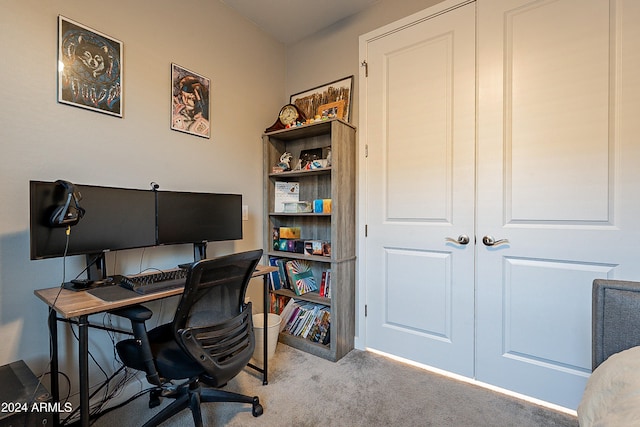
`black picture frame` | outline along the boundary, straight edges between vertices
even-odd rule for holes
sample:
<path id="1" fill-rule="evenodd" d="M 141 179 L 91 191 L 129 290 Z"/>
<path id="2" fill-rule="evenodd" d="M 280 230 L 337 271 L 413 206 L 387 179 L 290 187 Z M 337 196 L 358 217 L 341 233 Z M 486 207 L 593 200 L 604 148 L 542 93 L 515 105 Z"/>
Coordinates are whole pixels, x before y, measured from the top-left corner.
<path id="1" fill-rule="evenodd" d="M 343 117 L 337 117 L 349 123 L 352 102 L 353 82 L 355 76 L 352 75 L 347 77 L 340 79 L 294 94 L 290 96 L 290 103 L 295 105 L 304 112 L 305 116 L 309 119 L 314 118 L 318 113 L 320 107 L 327 104 L 331 104 L 344 100 Z"/>

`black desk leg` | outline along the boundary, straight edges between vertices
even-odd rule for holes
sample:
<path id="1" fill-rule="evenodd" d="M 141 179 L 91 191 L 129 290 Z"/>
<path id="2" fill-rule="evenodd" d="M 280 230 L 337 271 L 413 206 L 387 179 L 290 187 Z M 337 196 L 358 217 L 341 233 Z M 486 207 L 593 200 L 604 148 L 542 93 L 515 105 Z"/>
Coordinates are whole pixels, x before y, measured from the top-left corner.
<path id="1" fill-rule="evenodd" d="M 80 407 L 81 427 L 89 427 L 89 385 L 88 362 L 88 315 L 79 316 L 78 324 L 79 342 L 79 369 Z"/>
<path id="2" fill-rule="evenodd" d="M 50 373 L 50 382 L 52 401 L 55 405 L 60 402 L 59 395 L 59 371 L 58 350 L 57 327 L 57 314 L 54 309 L 49 309 L 48 323 L 50 338 L 50 356 L 51 360 Z M 60 416 L 59 412 L 55 411 L 52 414 L 53 427 L 58 427 L 60 424 Z"/>
<path id="3" fill-rule="evenodd" d="M 266 273 L 263 277 L 263 293 L 264 291 L 263 302 L 264 323 L 263 332 L 263 386 L 268 384 L 268 328 L 269 297 L 269 285 L 268 276 Z"/>

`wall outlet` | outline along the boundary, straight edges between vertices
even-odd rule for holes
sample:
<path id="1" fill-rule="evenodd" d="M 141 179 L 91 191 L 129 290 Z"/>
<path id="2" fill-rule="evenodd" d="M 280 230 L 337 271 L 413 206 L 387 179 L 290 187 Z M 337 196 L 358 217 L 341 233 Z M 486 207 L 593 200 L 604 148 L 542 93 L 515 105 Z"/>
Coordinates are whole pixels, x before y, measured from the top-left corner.
<path id="1" fill-rule="evenodd" d="M 247 221 L 249 218 L 248 205 L 242 205 L 242 219 L 243 221 Z"/>

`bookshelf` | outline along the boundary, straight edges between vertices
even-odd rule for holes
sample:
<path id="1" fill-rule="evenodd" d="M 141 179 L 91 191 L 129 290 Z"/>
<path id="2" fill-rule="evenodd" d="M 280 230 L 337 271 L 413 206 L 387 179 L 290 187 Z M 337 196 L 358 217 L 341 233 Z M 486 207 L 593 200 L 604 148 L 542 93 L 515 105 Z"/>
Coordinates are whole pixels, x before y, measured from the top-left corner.
<path id="1" fill-rule="evenodd" d="M 291 289 L 272 290 L 273 294 L 311 303 L 330 308 L 330 340 L 326 345 L 283 332 L 279 334 L 279 341 L 301 350 L 335 362 L 353 349 L 355 330 L 355 182 L 355 156 L 356 150 L 355 127 L 339 119 L 333 119 L 263 134 L 264 164 L 264 237 L 266 258 L 278 257 L 285 260 L 301 260 L 308 261 L 319 288 L 323 271 L 331 270 L 331 287 L 329 297 L 320 296 L 318 290 L 298 295 Z M 275 202 L 276 182 L 299 183 L 299 201 L 312 201 L 320 199 L 331 199 L 331 211 L 322 213 L 294 212 L 276 212 Z M 282 227 L 300 228 L 300 241 L 312 240 L 330 242 L 330 256 L 306 254 L 280 250 L 273 245 L 273 231 Z M 277 165 L 283 153 L 288 152 L 292 154 L 291 167 L 295 169 L 302 150 L 323 149 L 331 149 L 331 165 L 319 169 L 273 172 L 273 166 Z"/>

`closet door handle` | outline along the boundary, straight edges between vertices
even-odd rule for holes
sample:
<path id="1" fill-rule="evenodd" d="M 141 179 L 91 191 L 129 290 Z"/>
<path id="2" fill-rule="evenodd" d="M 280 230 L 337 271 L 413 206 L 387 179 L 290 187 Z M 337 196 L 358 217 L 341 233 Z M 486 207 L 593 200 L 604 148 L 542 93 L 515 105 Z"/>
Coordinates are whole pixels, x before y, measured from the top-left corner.
<path id="1" fill-rule="evenodd" d="M 486 246 L 496 246 L 502 244 L 508 244 L 510 240 L 506 239 L 502 239 L 496 240 L 491 236 L 484 236 L 482 240 L 483 244 Z"/>
<path id="2" fill-rule="evenodd" d="M 462 245 L 466 245 L 470 242 L 470 238 L 466 235 L 464 234 L 460 234 L 457 239 L 451 238 L 452 237 L 447 237 L 444 239 L 448 242 L 450 242 Z"/>

